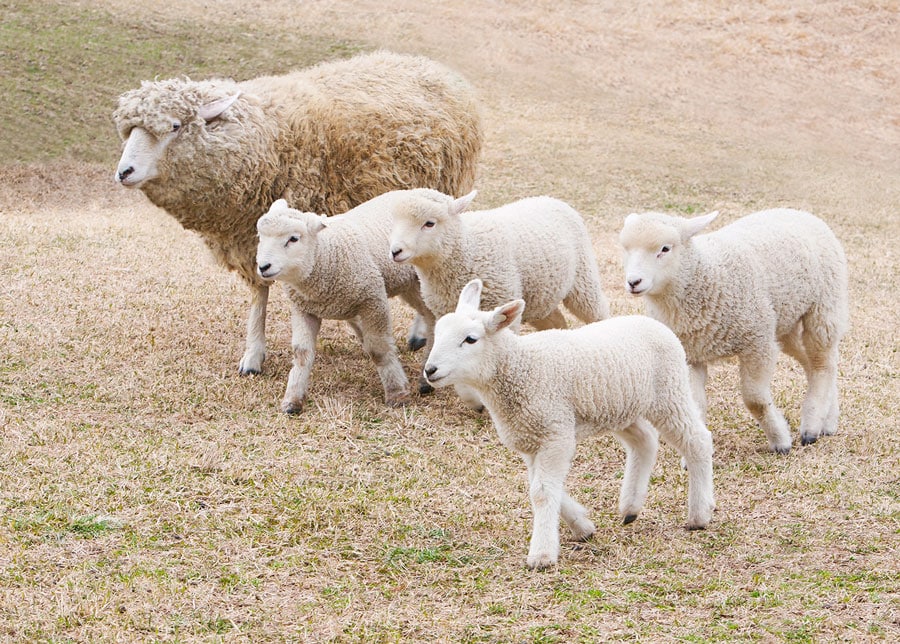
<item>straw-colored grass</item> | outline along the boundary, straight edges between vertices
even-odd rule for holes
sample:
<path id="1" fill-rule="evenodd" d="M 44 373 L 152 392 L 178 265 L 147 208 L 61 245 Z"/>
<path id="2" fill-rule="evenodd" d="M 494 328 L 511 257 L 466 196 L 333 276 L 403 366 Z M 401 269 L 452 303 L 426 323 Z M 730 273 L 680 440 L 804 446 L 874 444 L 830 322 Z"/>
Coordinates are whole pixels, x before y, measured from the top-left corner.
<path id="1" fill-rule="evenodd" d="M 898 359 L 900 199 L 900 43 L 897 8 L 890 1 L 593 3 L 450 2 L 208 2 L 127 4 L 96 0 L 77 4 L 1 3 L 0 52 L 4 149 L 0 180 L 0 641 L 440 641 L 455 642 L 736 641 L 897 641 L 900 637 L 900 460 Z M 379 45 L 420 52 L 449 63 L 471 78 L 482 93 L 488 141 L 478 183 L 482 206 L 543 192 L 571 201 L 587 218 L 614 314 L 641 311 L 624 293 L 616 236 L 625 213 L 652 208 L 687 214 L 720 209 L 723 222 L 763 207 L 783 205 L 811 209 L 830 223 L 846 247 L 851 269 L 852 329 L 841 348 L 842 417 L 838 434 L 809 446 L 775 457 L 740 401 L 734 362 L 712 368 L 709 390 L 718 508 L 709 530 L 685 532 L 686 477 L 672 448 L 662 449 L 645 510 L 634 524 L 621 526 L 615 510 L 624 454 L 609 437 L 582 444 L 569 481 L 574 495 L 591 510 L 598 532 L 587 544 L 564 541 L 559 567 L 537 574 L 524 569 L 531 519 L 522 463 L 498 443 L 489 419 L 467 410 L 447 391 L 416 399 L 404 409 L 387 409 L 373 368 L 346 327 L 323 324 L 307 409 L 296 418 L 277 412 L 290 361 L 286 298 L 276 291 L 270 309 L 270 348 L 263 375 L 238 377 L 248 293 L 238 280 L 212 264 L 201 242 L 143 197 L 111 183 L 119 146 L 109 119 L 117 93 L 155 75 L 228 73 L 241 77 Z M 785 357 L 776 373 L 775 397 L 796 429 L 804 389 L 802 371 Z M 398 342 L 412 315 L 396 304 Z M 23 106 L 28 126 L 18 127 L 10 103 Z M 412 379 L 421 356 L 402 355 Z"/>

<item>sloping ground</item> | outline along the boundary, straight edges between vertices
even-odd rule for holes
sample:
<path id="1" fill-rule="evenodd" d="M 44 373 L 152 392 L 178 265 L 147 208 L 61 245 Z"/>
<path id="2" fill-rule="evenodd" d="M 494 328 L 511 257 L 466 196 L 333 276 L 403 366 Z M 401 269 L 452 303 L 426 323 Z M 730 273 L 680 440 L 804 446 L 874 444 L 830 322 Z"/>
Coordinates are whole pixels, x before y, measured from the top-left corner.
<path id="1" fill-rule="evenodd" d="M 812 209 L 830 222 L 846 247 L 851 266 L 852 330 L 841 349 L 842 424 L 838 435 L 780 458 L 764 453 L 764 439 L 740 404 L 734 364 L 711 370 L 710 402 L 719 508 L 709 531 L 682 531 L 685 478 L 671 449 L 662 450 L 645 513 L 624 529 L 613 512 L 623 458 L 613 440 L 584 444 L 570 478 L 573 494 L 591 509 L 599 532 L 588 544 L 564 543 L 560 568 L 538 575 L 523 570 L 530 518 L 520 462 L 498 445 L 489 422 L 464 411 L 449 393 L 417 401 L 404 410 L 384 409 L 372 370 L 343 326 L 325 325 L 313 380 L 313 404 L 301 418 L 285 418 L 276 411 L 289 364 L 287 311 L 282 296 L 272 298 L 270 354 L 262 378 L 236 377 L 247 297 L 235 280 L 210 264 L 199 241 L 137 194 L 116 189 L 111 167 L 87 166 L 72 160 L 0 167 L 0 272 L 7 287 L 0 292 L 0 508 L 0 634 L 13 641 L 534 641 L 896 641 L 900 636 L 898 372 L 900 193 L 900 25 L 895 2 L 662 2 L 640 7 L 618 2 L 409 1 L 177 3 L 80 2 L 146 21 L 148 32 L 177 20 L 183 31 L 246 23 L 285 33 L 421 52 L 453 65 L 473 80 L 483 95 L 488 144 L 479 182 L 481 205 L 546 192 L 574 203 L 589 221 L 614 313 L 638 312 L 640 303 L 625 297 L 615 234 L 628 211 L 655 208 L 690 214 L 719 208 L 724 222 L 761 206 L 788 205 Z M 799 367 L 783 359 L 774 386 L 777 402 L 796 426 L 804 389 Z M 403 356 L 411 376 L 419 357 Z"/>

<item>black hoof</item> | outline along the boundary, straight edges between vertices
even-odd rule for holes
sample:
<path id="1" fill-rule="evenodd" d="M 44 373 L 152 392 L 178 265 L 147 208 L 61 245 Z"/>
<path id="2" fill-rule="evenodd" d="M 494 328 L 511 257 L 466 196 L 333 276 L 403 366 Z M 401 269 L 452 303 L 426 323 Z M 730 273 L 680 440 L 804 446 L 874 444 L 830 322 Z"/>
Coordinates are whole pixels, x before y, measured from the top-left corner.
<path id="1" fill-rule="evenodd" d="M 630 515 L 626 515 L 623 519 L 623 525 L 627 525 L 633 522 L 637 519 L 638 514 L 628 514 Z"/>
<path id="2" fill-rule="evenodd" d="M 427 383 L 419 384 L 419 393 L 422 395 L 426 395 L 434 392 L 434 387 Z"/>
<path id="3" fill-rule="evenodd" d="M 773 450 L 775 454 L 781 455 L 785 455 L 789 454 L 791 447 L 786 447 L 788 448 L 776 448 Z"/>
<path id="4" fill-rule="evenodd" d="M 819 436 L 801 436 L 801 446 L 807 446 L 817 442 Z"/>
<path id="5" fill-rule="evenodd" d="M 298 415 L 302 413 L 303 406 L 294 404 L 282 408 L 283 413 L 292 416 Z"/>
<path id="6" fill-rule="evenodd" d="M 410 351 L 416 351 L 422 348 L 426 345 L 426 339 L 419 337 L 413 337 L 408 340 L 408 347 Z"/>
<path id="7" fill-rule="evenodd" d="M 242 376 L 258 375 L 261 374 L 261 370 L 249 369 L 246 370 L 239 368 L 239 374 Z"/>
<path id="8" fill-rule="evenodd" d="M 705 530 L 707 526 L 703 526 L 697 525 L 698 526 L 687 525 L 686 528 L 689 531 L 694 531 Z"/>

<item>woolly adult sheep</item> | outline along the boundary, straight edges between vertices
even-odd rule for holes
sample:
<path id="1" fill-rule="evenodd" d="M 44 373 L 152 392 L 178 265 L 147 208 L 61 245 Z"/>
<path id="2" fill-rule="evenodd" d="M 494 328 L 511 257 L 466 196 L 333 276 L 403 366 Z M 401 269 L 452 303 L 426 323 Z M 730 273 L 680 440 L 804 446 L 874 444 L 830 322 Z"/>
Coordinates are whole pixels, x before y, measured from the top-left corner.
<path id="1" fill-rule="evenodd" d="M 684 345 L 691 368 L 695 396 L 705 415 L 707 362 L 735 355 L 739 359 L 742 397 L 748 409 L 763 428 L 771 451 L 787 453 L 791 446 L 790 426 L 774 403 L 770 386 L 780 350 L 797 359 L 805 370 L 809 388 L 803 404 L 800 433 L 803 446 L 836 432 L 839 409 L 837 383 L 838 344 L 848 327 L 848 282 L 846 258 L 840 243 L 824 221 L 806 212 L 788 209 L 774 209 L 751 214 L 715 232 L 699 235 L 715 218 L 718 212 L 690 219 L 657 213 L 629 214 L 619 235 L 625 258 L 626 287 L 632 294 L 645 297 L 647 313 L 671 327 Z"/>
<path id="2" fill-rule="evenodd" d="M 525 460 L 534 519 L 527 566 L 540 569 L 558 562 L 560 514 L 577 539 L 587 539 L 596 530 L 585 509 L 565 492 L 565 481 L 579 440 L 591 434 L 610 431 L 626 448 L 626 463 L 618 507 L 626 524 L 634 520 L 644 503 L 658 447 L 658 433 L 682 454 L 688 470 L 688 529 L 706 528 L 714 508 L 712 473 L 712 441 L 692 396 L 684 351 L 674 334 L 662 324 L 645 316 L 618 317 L 572 330 L 553 329 L 520 336 L 511 331 L 526 305 L 518 299 L 486 312 L 479 311 L 480 281 L 475 279 L 462 290 L 456 311 L 440 318 L 435 327 L 434 345 L 425 366 L 425 375 L 435 387 L 459 383 L 474 389 L 487 407 L 501 441 Z"/>
<path id="3" fill-rule="evenodd" d="M 417 276 L 412 268 L 391 262 L 386 251 L 391 223 L 390 201 L 393 193 L 387 193 L 364 203 L 345 214 L 327 218 L 289 208 L 285 200 L 277 200 L 257 224 L 259 239 L 257 255 L 258 271 L 263 278 L 281 282 L 289 295 L 292 309 L 292 331 L 293 363 L 281 408 L 285 413 L 299 413 L 302 409 L 314 360 L 316 338 L 322 319 L 350 320 L 361 341 L 364 350 L 374 362 L 383 385 L 386 403 L 394 405 L 407 401 L 407 380 L 393 340 L 388 297 L 399 296 L 424 317 L 427 337 L 431 337 L 434 320 L 421 298 Z"/>
<path id="4" fill-rule="evenodd" d="M 328 214 L 341 213 L 388 190 L 426 186 L 459 193 L 472 187 L 482 144 L 480 119 L 473 88 L 457 74 L 426 58 L 379 51 L 286 74 L 237 82 L 226 79 L 196 81 L 177 79 L 148 82 L 120 96 L 113 118 L 125 146 L 114 177 L 122 186 L 141 189 L 152 202 L 172 215 L 186 228 L 198 232 L 222 265 L 237 272 L 252 290 L 245 351 L 238 367 L 242 374 L 259 373 L 265 356 L 265 322 L 269 282 L 256 274 L 256 220 L 280 197 L 299 210 Z"/>

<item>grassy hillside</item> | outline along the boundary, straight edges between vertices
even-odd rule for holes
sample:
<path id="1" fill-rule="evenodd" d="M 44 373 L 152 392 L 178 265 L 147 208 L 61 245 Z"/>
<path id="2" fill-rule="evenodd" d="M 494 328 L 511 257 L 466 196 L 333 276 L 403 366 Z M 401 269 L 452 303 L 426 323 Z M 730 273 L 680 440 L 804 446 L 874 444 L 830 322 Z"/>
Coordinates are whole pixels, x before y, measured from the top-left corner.
<path id="1" fill-rule="evenodd" d="M 186 75 L 191 77 L 226 76 L 242 79 L 265 73 L 277 73 L 354 52 L 357 48 L 350 43 L 329 41 L 306 34 L 276 34 L 236 22 L 226 27 L 179 21 L 146 23 L 124 19 L 101 10 L 65 3 L 37 2 L 3 2 L 0 9 L 0 119 L 4 125 L 0 145 L 0 162 L 35 162 L 61 158 L 79 161 L 110 163 L 118 156 L 118 140 L 110 118 L 117 96 L 145 79 Z"/>

